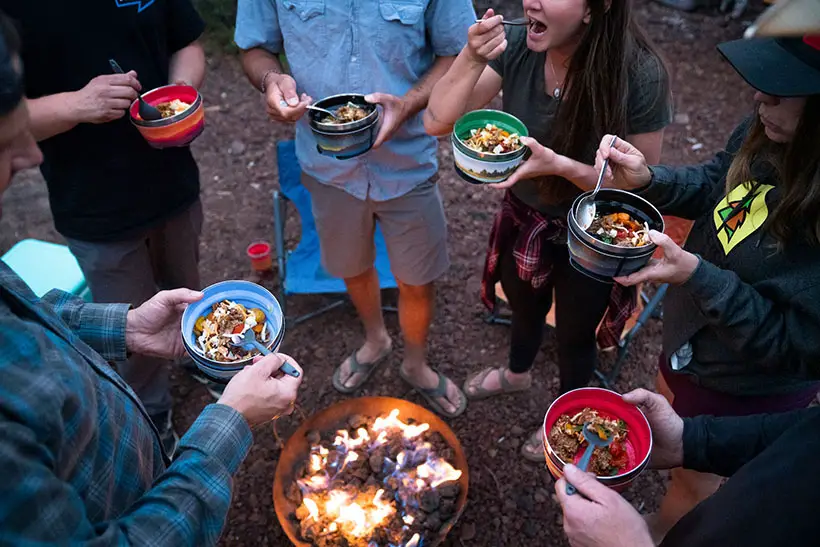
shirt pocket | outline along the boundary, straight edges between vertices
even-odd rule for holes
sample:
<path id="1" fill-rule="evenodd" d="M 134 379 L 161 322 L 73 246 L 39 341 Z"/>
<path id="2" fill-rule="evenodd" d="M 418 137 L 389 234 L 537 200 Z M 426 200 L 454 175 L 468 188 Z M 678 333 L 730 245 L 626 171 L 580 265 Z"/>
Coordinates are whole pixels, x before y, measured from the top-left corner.
<path id="1" fill-rule="evenodd" d="M 280 0 L 285 10 L 298 16 L 301 21 L 306 22 L 316 17 L 325 13 L 325 0 Z"/>
<path id="2" fill-rule="evenodd" d="M 427 0 L 379 0 L 379 12 L 380 16 L 377 21 L 378 30 L 377 35 L 377 50 L 388 60 L 396 60 L 405 59 L 419 49 L 423 48 L 426 42 L 425 25 L 424 17 L 427 5 Z"/>

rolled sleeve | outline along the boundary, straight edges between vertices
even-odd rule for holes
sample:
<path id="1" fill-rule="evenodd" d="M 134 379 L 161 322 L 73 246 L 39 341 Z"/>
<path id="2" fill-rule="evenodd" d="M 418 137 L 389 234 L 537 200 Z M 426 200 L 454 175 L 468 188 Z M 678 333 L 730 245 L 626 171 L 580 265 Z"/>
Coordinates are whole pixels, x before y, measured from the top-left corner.
<path id="1" fill-rule="evenodd" d="M 130 306 L 126 304 L 103 304 L 89 303 L 71 294 L 62 291 L 52 290 L 41 299 L 43 303 L 50 306 L 74 334 L 108 361 L 118 361 L 125 360 L 127 355 L 126 339 L 125 335 L 127 316 Z"/>
<path id="2" fill-rule="evenodd" d="M 431 0 L 425 15 L 429 38 L 435 55 L 441 57 L 457 56 L 466 43 L 468 30 L 471 25 L 475 23 L 476 15 L 472 2 L 468 0 Z"/>
<path id="3" fill-rule="evenodd" d="M 247 50 L 259 47 L 273 53 L 283 53 L 283 37 L 279 23 L 277 9 L 272 0 L 239 0 L 234 41 L 241 50 Z"/>

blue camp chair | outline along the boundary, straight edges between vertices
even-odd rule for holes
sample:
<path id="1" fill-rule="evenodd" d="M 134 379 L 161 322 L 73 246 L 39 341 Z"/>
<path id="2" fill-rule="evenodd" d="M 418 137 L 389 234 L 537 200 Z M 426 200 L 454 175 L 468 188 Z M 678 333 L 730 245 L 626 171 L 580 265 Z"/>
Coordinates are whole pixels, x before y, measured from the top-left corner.
<path id="1" fill-rule="evenodd" d="M 0 259 L 20 277 L 32 290 L 40 298 L 53 289 L 59 289 L 81 297 L 87 301 L 91 301 L 91 295 L 83 274 L 75 257 L 67 246 L 33 239 L 25 239 L 18 242 L 6 253 Z"/>
<path id="2" fill-rule="evenodd" d="M 297 324 L 343 305 L 348 298 L 338 298 L 326 305 L 309 313 L 296 317 L 287 317 L 287 297 L 292 295 L 321 294 L 341 295 L 346 293 L 346 287 L 342 279 L 331 276 L 322 266 L 320 260 L 320 245 L 312 212 L 310 192 L 301 184 L 301 170 L 296 156 L 294 141 L 282 141 L 277 144 L 277 159 L 280 189 L 273 192 L 275 239 L 280 280 L 280 303 L 289 324 Z M 396 289 L 397 283 L 391 272 L 385 241 L 377 223 L 375 234 L 376 259 L 375 264 L 381 289 Z M 290 251 L 286 250 L 285 241 L 286 207 L 291 202 L 296 208 L 301 220 L 301 236 L 297 247 Z M 394 312 L 396 308 L 383 308 Z"/>

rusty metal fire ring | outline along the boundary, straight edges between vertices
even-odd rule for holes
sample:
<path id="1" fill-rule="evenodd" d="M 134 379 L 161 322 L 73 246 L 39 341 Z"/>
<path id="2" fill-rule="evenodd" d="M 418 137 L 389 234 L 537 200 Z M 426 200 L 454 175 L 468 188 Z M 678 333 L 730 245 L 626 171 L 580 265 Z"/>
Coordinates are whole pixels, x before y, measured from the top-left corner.
<path id="1" fill-rule="evenodd" d="M 429 547 L 437 547 L 452 529 L 465 509 L 468 494 L 469 476 L 467 461 L 462 446 L 449 426 L 440 418 L 429 410 L 408 401 L 387 397 L 364 397 L 346 400 L 335 404 L 315 414 L 305 421 L 287 441 L 277 464 L 273 486 L 273 501 L 278 520 L 293 545 L 297 547 L 312 547 L 311 543 L 304 542 L 300 536 L 299 529 L 291 516 L 295 513 L 296 507 L 286 496 L 286 488 L 296 480 L 295 473 L 308 459 L 310 448 L 306 435 L 311 431 L 327 431 L 338 427 L 348 418 L 357 414 L 375 417 L 385 415 L 394 409 L 398 409 L 402 420 L 412 419 L 417 422 L 430 424 L 430 432 L 438 432 L 453 450 L 453 466 L 463 472 L 458 482 L 461 488 L 456 504 L 456 513 L 440 530 L 437 536 L 427 537 Z"/>

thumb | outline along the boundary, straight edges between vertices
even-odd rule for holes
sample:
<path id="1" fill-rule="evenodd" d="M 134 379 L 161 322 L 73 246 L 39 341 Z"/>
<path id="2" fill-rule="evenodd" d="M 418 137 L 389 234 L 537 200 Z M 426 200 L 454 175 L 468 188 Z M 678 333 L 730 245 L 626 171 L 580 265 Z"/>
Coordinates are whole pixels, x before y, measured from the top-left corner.
<path id="1" fill-rule="evenodd" d="M 563 471 L 567 481 L 575 487 L 575 489 L 591 501 L 600 501 L 610 493 L 609 489 L 598 481 L 592 474 L 582 471 L 577 466 L 570 464 L 564 466 Z"/>
<path id="2" fill-rule="evenodd" d="M 158 295 L 162 303 L 170 306 L 175 307 L 181 304 L 189 304 L 198 301 L 205 295 L 201 292 L 183 288 L 160 292 Z"/>
<path id="3" fill-rule="evenodd" d="M 364 97 L 365 101 L 371 104 L 381 104 L 384 100 L 384 94 L 377 92 L 368 94 Z"/>
<path id="4" fill-rule="evenodd" d="M 622 399 L 626 402 L 633 405 L 638 406 L 640 405 L 650 407 L 654 404 L 652 393 L 644 388 L 639 388 L 622 395 Z"/>
<path id="5" fill-rule="evenodd" d="M 495 14 L 494 10 L 491 8 L 487 10 L 482 18 L 483 19 L 488 19 L 494 16 Z"/>
<path id="6" fill-rule="evenodd" d="M 282 78 L 279 83 L 279 87 L 285 100 L 289 106 L 293 107 L 299 104 L 299 99 L 296 88 L 296 84 L 293 79 L 288 77 L 289 78 Z"/>
<path id="7" fill-rule="evenodd" d="M 542 147 L 538 141 L 530 137 L 524 136 L 520 136 L 520 142 L 531 150 L 532 154 L 534 154 L 541 151 Z"/>
<path id="8" fill-rule="evenodd" d="M 255 373 L 260 379 L 266 380 L 273 376 L 276 371 L 280 369 L 285 362 L 285 358 L 279 354 L 272 353 L 263 357 L 257 361 L 255 360 L 252 366 Z"/>
<path id="9" fill-rule="evenodd" d="M 669 236 L 655 230 L 649 230 L 649 237 L 651 241 L 663 249 L 665 257 L 673 258 L 666 253 L 674 253 L 679 247 Z"/>

